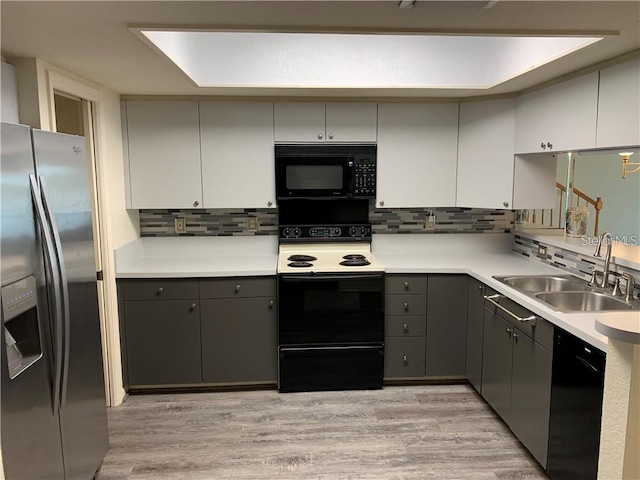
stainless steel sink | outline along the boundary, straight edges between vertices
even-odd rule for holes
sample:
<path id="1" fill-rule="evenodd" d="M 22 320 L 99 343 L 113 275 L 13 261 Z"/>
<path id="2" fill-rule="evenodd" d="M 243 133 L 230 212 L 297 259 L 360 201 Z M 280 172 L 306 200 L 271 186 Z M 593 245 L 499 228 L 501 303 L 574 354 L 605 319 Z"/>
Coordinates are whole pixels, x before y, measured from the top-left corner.
<path id="1" fill-rule="evenodd" d="M 571 275 L 540 275 L 538 276 L 515 276 L 493 277 L 498 280 L 516 289 L 526 292 L 547 292 L 583 290 L 589 286 L 587 282 Z"/>
<path id="2" fill-rule="evenodd" d="M 534 295 L 538 299 L 552 306 L 561 312 L 579 312 L 629 310 L 633 309 L 633 305 L 624 301 L 602 293 L 591 291 L 563 291 L 561 292 L 541 292 Z"/>

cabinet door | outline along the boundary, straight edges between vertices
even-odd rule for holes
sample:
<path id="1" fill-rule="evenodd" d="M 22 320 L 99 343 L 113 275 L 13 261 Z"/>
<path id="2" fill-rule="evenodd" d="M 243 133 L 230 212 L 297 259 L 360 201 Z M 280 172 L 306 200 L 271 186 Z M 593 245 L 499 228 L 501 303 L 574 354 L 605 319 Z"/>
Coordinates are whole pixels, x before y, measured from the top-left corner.
<path id="1" fill-rule="evenodd" d="M 341 103 L 326 103 L 326 138 L 327 142 L 334 142 L 375 143 L 377 138 L 377 104 L 370 103 L 339 102 Z"/>
<path id="2" fill-rule="evenodd" d="M 464 103 L 460 105 L 460 119 L 458 144 L 457 187 L 456 205 L 462 207 L 491 208 L 497 209 L 510 208 L 512 203 L 513 189 L 514 147 L 513 140 L 515 133 L 515 99 L 503 99 L 493 101 Z"/>
<path id="3" fill-rule="evenodd" d="M 542 466 L 546 468 L 549 427 L 552 365 L 552 354 L 547 350 L 515 328 L 513 336 L 513 368 L 511 398 L 511 412 L 508 423 L 514 433 Z"/>
<path id="4" fill-rule="evenodd" d="M 598 97 L 598 72 L 594 72 L 520 97 L 516 100 L 516 125 L 515 148 L 516 153 L 530 153 L 548 151 L 565 151 L 594 148 L 596 139 L 596 121 Z"/>
<path id="5" fill-rule="evenodd" d="M 470 382 L 478 392 L 481 392 L 482 386 L 483 325 L 484 299 L 485 288 L 484 284 L 473 278 L 469 278 L 468 295 L 466 359 L 466 375 Z"/>
<path id="6" fill-rule="evenodd" d="M 482 373 L 482 395 L 498 414 L 509 424 L 511 400 L 512 356 L 512 339 L 513 327 L 490 309 L 484 308 L 483 358 Z"/>
<path id="7" fill-rule="evenodd" d="M 430 275 L 428 279 L 426 352 L 426 376 L 465 376 L 466 341 L 468 280 L 466 275 Z"/>
<path id="8" fill-rule="evenodd" d="M 164 101 L 160 102 L 128 101 L 126 105 L 127 115 L 129 170 L 131 198 L 131 208 L 193 208 L 202 206 L 202 192 L 198 103 L 194 101 Z"/>
<path id="9" fill-rule="evenodd" d="M 607 147 L 636 146 L 640 144 L 640 60 L 634 60 L 626 63 L 605 69 L 600 71 L 600 82 L 598 102 L 598 113 L 596 147 Z"/>
<path id="10" fill-rule="evenodd" d="M 214 299 L 202 300 L 202 350 L 203 382 L 208 383 L 277 382 L 277 339 L 275 297 L 258 297 L 260 298 L 226 299 Z"/>
<path id="11" fill-rule="evenodd" d="M 201 366 L 200 321 L 198 302 L 194 300 L 151 300 L 147 301 L 124 301 L 125 328 L 128 375 L 130 386 L 198 384 L 202 382 Z"/>
<path id="12" fill-rule="evenodd" d="M 273 103 L 267 102 L 200 102 L 200 121 L 202 168 L 203 203 L 206 208 L 275 208 L 275 175 L 274 164 Z"/>
<path id="13" fill-rule="evenodd" d="M 458 104 L 392 104 L 378 104 L 377 196 L 376 207 L 434 207 L 455 205 L 456 189 L 458 121 Z"/>
<path id="14" fill-rule="evenodd" d="M 274 106 L 274 129 L 276 142 L 325 142 L 325 104 L 321 102 L 276 102 Z"/>

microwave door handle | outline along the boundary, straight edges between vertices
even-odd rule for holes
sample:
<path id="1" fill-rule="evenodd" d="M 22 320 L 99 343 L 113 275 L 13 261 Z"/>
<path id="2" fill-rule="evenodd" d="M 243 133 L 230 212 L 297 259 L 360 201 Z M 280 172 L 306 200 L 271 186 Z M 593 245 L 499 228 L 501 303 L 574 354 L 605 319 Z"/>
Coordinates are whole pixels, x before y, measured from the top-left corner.
<path id="1" fill-rule="evenodd" d="M 354 163 L 353 159 L 348 161 L 349 173 L 349 186 L 348 191 L 350 195 L 353 195 L 354 190 L 355 186 L 354 184 L 355 182 L 355 172 Z"/>

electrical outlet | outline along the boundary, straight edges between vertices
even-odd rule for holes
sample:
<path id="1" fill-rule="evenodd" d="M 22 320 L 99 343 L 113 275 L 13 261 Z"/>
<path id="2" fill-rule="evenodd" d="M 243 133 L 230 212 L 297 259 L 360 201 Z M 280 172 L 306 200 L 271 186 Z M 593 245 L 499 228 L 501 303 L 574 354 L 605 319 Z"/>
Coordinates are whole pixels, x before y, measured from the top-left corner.
<path id="1" fill-rule="evenodd" d="M 538 245 L 538 249 L 537 256 L 541 258 L 547 258 L 547 247 L 542 245 Z"/>
<path id="2" fill-rule="evenodd" d="M 436 218 L 433 214 L 430 214 L 430 215 L 426 217 L 425 226 L 426 229 L 431 229 L 435 228 L 435 224 Z"/>
<path id="3" fill-rule="evenodd" d="M 250 231 L 257 231 L 258 221 L 257 222 L 257 217 L 251 216 L 250 215 L 247 219 L 247 230 Z"/>
<path id="4" fill-rule="evenodd" d="M 175 232 L 178 233 L 186 233 L 187 229 L 186 228 L 186 219 L 184 218 L 175 218 Z"/>

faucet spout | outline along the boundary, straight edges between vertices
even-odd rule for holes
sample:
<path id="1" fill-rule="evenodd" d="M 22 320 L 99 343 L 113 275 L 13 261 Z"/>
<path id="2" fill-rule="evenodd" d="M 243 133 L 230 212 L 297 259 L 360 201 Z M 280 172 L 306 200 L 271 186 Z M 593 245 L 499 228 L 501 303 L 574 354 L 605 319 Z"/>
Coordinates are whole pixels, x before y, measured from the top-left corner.
<path id="1" fill-rule="evenodd" d="M 612 245 L 612 235 L 608 232 L 603 232 L 598 239 L 597 249 L 594 256 L 599 257 L 600 255 L 602 245 L 605 244 L 606 246 L 605 261 L 603 271 L 603 275 L 601 280 L 598 286 L 605 289 L 608 285 L 609 272 L 611 255 Z M 608 243 L 604 242 L 608 239 Z"/>

